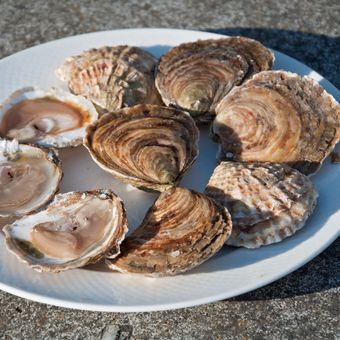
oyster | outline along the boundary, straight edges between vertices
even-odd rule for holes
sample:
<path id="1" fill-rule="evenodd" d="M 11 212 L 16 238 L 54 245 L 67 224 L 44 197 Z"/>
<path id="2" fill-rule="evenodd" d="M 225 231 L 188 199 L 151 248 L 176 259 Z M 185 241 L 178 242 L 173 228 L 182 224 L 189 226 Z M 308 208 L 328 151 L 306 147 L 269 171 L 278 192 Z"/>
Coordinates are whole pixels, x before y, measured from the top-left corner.
<path id="1" fill-rule="evenodd" d="M 110 268 L 125 273 L 136 273 L 154 276 L 174 275 L 188 270 L 202 263 L 216 253 L 222 246 L 230 234 L 231 230 L 231 221 L 229 213 L 205 195 L 187 189 L 176 187 L 162 193 L 147 213 L 142 223 L 122 244 L 120 256 L 113 260 L 106 261 Z"/>
<path id="2" fill-rule="evenodd" d="M 269 163 L 251 163 L 223 162 L 215 168 L 204 193 L 228 209 L 232 218 L 233 227 L 231 236 L 227 241 L 228 245 L 256 248 L 265 245 L 277 242 L 293 234 L 303 226 L 315 207 L 318 195 L 310 179 L 296 170 L 286 165 Z"/>
<path id="3" fill-rule="evenodd" d="M 61 80 L 67 82 L 69 87 L 73 93 L 83 95 L 99 107 L 110 111 L 114 111 L 124 107 L 132 106 L 143 103 L 160 104 L 160 99 L 154 84 L 154 71 L 156 63 L 156 59 L 149 53 L 137 47 L 123 46 L 115 46 L 111 47 L 104 47 L 97 49 L 94 48 L 84 52 L 77 56 L 67 58 L 64 64 L 56 71 Z"/>
<path id="4" fill-rule="evenodd" d="M 50 200 L 58 189 L 58 186 L 62 176 L 61 166 L 56 154 L 53 150 L 46 151 L 34 146 L 20 144 L 15 140 L 12 141 L 0 139 L 0 217 L 19 216 L 29 213 L 37 209 Z"/>
<path id="5" fill-rule="evenodd" d="M 58 194 L 48 208 L 35 214 L 26 216 L 3 228 L 7 248 L 22 261 L 34 269 L 55 272 L 79 267 L 99 261 L 105 255 L 111 259 L 119 254 L 120 245 L 127 231 L 127 225 L 125 211 L 122 201 L 110 190 L 99 190 L 86 192 L 71 192 L 64 194 Z"/>
<path id="6" fill-rule="evenodd" d="M 271 69 L 274 61 L 274 56 L 271 51 L 263 46 L 260 42 L 244 37 L 227 37 L 222 39 L 199 40 L 195 42 L 185 43 L 173 48 L 160 59 L 156 77 L 156 85 L 164 103 L 187 111 L 200 123 L 210 122 L 214 117 L 216 105 L 224 95 L 228 93 L 234 86 L 240 84 L 255 73 L 265 70 Z"/>
<path id="7" fill-rule="evenodd" d="M 35 87 L 26 87 L 15 92 L 4 102 L 0 108 L 0 136 L 16 139 L 20 142 L 37 144 L 46 147 L 63 147 L 80 145 L 85 134 L 85 127 L 98 118 L 98 114 L 92 103 L 80 96 L 76 96 L 66 92 L 56 89 L 45 91 Z"/>
<path id="8" fill-rule="evenodd" d="M 104 115 L 97 121 L 88 127 L 84 144 L 88 149 L 94 161 L 101 167 L 122 181 L 143 189 L 149 189 L 159 191 L 163 191 L 176 184 L 184 173 L 196 159 L 198 152 L 198 146 L 199 132 L 193 120 L 189 114 L 169 108 L 153 105 L 142 104 Z"/>
<path id="9" fill-rule="evenodd" d="M 340 105 L 316 82 L 310 78 L 283 71 L 268 71 L 259 73 L 239 87 L 235 88 L 226 96 L 222 100 L 216 108 L 217 115 L 212 126 L 212 132 L 221 144 L 219 160 L 263 161 L 287 163 L 305 174 L 311 174 L 317 171 L 325 157 L 332 151 L 340 136 Z"/>

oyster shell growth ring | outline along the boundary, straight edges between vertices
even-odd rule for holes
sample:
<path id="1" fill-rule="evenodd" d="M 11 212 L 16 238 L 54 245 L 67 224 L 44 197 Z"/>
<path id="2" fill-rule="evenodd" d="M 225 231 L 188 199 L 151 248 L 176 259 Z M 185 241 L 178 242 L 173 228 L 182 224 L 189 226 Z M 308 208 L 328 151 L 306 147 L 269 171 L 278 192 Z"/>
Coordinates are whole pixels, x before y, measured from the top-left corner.
<path id="1" fill-rule="evenodd" d="M 212 131 L 220 143 L 221 147 L 219 156 L 219 160 L 231 160 L 287 163 L 305 174 L 312 174 L 318 170 L 323 161 L 330 153 L 340 138 L 340 106 L 331 95 L 326 92 L 319 84 L 312 79 L 288 72 L 280 71 L 265 71 L 257 74 L 241 86 L 234 89 L 219 103 L 216 109 L 217 115 L 212 126 Z"/>
<path id="2" fill-rule="evenodd" d="M 156 64 L 156 59 L 149 53 L 137 47 L 133 47 L 124 45 L 110 47 L 108 46 L 97 49 L 93 48 L 86 51 L 77 56 L 67 58 L 64 64 L 56 71 L 61 80 L 66 81 L 69 87 L 73 93 L 83 95 L 101 108 L 112 111 L 128 106 L 145 103 L 154 104 L 160 104 L 160 99 L 154 84 L 154 71 Z"/>
<path id="3" fill-rule="evenodd" d="M 202 263 L 216 253 L 222 246 L 230 234 L 232 225 L 229 213 L 205 195 L 188 189 L 177 187 L 162 193 L 147 213 L 141 225 L 122 244 L 122 253 L 118 258 L 107 262 L 111 269 L 123 272 L 145 274 L 143 275 L 159 276 L 174 275 L 188 270 Z"/>
<path id="4" fill-rule="evenodd" d="M 131 108 L 125 108 L 113 113 L 106 114 L 87 128 L 87 133 L 84 143 L 96 163 L 101 167 L 122 181 L 143 189 L 149 189 L 159 191 L 163 191 L 177 184 L 184 173 L 196 159 L 198 152 L 198 146 L 199 132 L 192 118 L 187 113 L 170 108 L 153 105 L 138 105 Z"/>
<path id="5" fill-rule="evenodd" d="M 214 199 L 228 209 L 232 217 L 233 227 L 232 234 L 227 241 L 228 245 L 256 248 L 263 245 L 279 242 L 285 238 L 294 234 L 297 230 L 301 229 L 314 209 L 318 195 L 310 179 L 296 170 L 284 164 L 262 163 L 252 163 L 222 162 L 214 171 L 205 190 L 205 194 Z"/>
<path id="6" fill-rule="evenodd" d="M 119 254 L 120 244 L 124 238 L 127 231 L 126 216 L 124 206 L 119 197 L 109 190 L 98 190 L 87 192 L 73 192 L 57 195 L 47 209 L 31 215 L 26 216 L 3 228 L 7 247 L 12 252 L 22 261 L 34 269 L 55 272 L 81 267 L 87 264 L 99 261 L 104 255 L 113 258 Z"/>
<path id="7" fill-rule="evenodd" d="M 240 84 L 254 74 L 260 71 L 271 69 L 274 59 L 273 53 L 259 42 L 245 37 L 230 37 L 221 39 L 200 40 L 196 42 L 182 44 L 173 48 L 167 53 L 161 57 L 157 70 L 156 85 L 165 104 L 190 112 L 196 121 L 200 123 L 205 123 L 210 121 L 214 118 L 216 105 L 224 95 L 228 93 L 234 86 Z"/>

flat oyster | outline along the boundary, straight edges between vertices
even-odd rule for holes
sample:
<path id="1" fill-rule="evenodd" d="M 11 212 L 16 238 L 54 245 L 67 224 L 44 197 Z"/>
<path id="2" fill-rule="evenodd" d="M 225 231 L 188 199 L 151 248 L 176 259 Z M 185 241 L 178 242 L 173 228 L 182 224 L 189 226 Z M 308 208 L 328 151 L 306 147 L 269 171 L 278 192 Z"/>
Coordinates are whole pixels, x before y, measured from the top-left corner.
<path id="1" fill-rule="evenodd" d="M 233 228 L 231 236 L 227 241 L 228 245 L 256 248 L 265 245 L 277 242 L 293 234 L 303 226 L 315 207 L 318 195 L 310 179 L 296 170 L 286 165 L 269 163 L 251 163 L 223 162 L 215 168 L 204 193 L 228 209 L 232 217 Z"/>
<path id="2" fill-rule="evenodd" d="M 97 121 L 88 127 L 84 144 L 88 149 L 93 159 L 100 167 L 109 172 L 121 181 L 131 184 L 139 188 L 163 191 L 177 184 L 181 177 L 196 159 L 198 152 L 198 146 L 199 132 L 193 120 L 189 114 L 174 109 L 153 105 L 142 104 L 129 108 L 125 108 L 113 113 L 105 114 Z"/>
<path id="3" fill-rule="evenodd" d="M 216 108 L 217 115 L 212 126 L 212 132 L 221 144 L 221 150 L 218 160 L 263 161 L 287 163 L 305 174 L 311 174 L 317 171 L 325 157 L 329 155 L 340 137 L 340 106 L 314 79 L 283 71 L 269 71 L 258 73 L 240 87 L 235 88 L 226 96 L 222 100 Z"/>
<path id="4" fill-rule="evenodd" d="M 185 43 L 173 48 L 160 59 L 156 79 L 156 85 L 164 103 L 187 111 L 200 123 L 210 122 L 214 117 L 216 105 L 224 95 L 228 93 L 234 86 L 240 84 L 255 73 L 265 70 L 271 69 L 274 61 L 274 56 L 271 51 L 263 46 L 260 42 L 244 37 L 227 37 L 220 39 L 199 40 L 195 42 Z"/>
<path id="5" fill-rule="evenodd" d="M 83 95 L 99 107 L 110 111 L 114 111 L 122 108 L 144 103 L 155 104 L 160 104 L 160 99 L 154 84 L 154 71 L 156 64 L 156 59 L 149 53 L 139 48 L 124 45 L 111 47 L 93 48 L 78 55 L 67 58 L 64 64 L 56 71 L 61 80 L 67 82 L 69 87 L 73 93 Z"/>
<path id="6" fill-rule="evenodd" d="M 68 92 L 53 88 L 48 91 L 43 90 L 36 87 L 25 87 L 13 93 L 0 107 L 0 136 L 7 138 L 16 139 L 20 142 L 37 144 L 46 147 L 54 147 L 59 148 L 80 145 L 85 134 L 85 130 L 86 126 L 94 121 L 98 118 L 98 114 L 92 103 L 80 96 L 75 96 Z"/>
<path id="7" fill-rule="evenodd" d="M 122 201 L 110 189 L 85 192 L 71 192 L 57 195 L 47 209 L 31 215 L 26 216 L 3 228 L 7 248 L 21 260 L 32 268 L 41 271 L 57 272 L 79 267 L 99 261 L 104 255 L 108 257 L 113 258 L 119 254 L 120 245 L 127 231 L 127 225 L 125 211 Z"/>
<path id="8" fill-rule="evenodd" d="M 142 223 L 122 244 L 120 256 L 113 260 L 106 261 L 110 268 L 125 273 L 137 273 L 152 276 L 159 276 L 174 275 L 191 269 L 205 261 L 216 253 L 222 246 L 231 233 L 231 219 L 229 213 L 205 195 L 187 189 L 176 187 L 162 193 L 147 213 Z"/>
<path id="9" fill-rule="evenodd" d="M 62 177 L 61 165 L 54 150 L 44 150 L 33 146 L 20 144 L 15 140 L 12 141 L 0 139 L 0 217 L 20 216 L 31 212 L 39 208 L 51 199 L 58 189 L 59 183 Z"/>

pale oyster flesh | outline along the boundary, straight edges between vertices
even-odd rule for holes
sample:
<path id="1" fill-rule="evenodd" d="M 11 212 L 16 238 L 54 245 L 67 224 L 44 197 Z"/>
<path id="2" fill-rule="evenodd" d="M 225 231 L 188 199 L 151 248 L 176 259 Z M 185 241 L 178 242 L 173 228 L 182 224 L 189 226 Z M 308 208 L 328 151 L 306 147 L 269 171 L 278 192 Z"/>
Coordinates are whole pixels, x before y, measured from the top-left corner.
<path id="1" fill-rule="evenodd" d="M 212 126 L 212 133 L 220 143 L 220 149 L 219 160 L 260 161 L 287 163 L 305 174 L 311 174 L 317 171 L 325 157 L 331 152 L 340 137 L 340 106 L 331 95 L 326 92 L 317 82 L 310 78 L 283 71 L 267 71 L 258 73 L 240 87 L 235 88 L 221 100 L 216 109 L 217 115 Z"/>
<path id="2" fill-rule="evenodd" d="M 202 263 L 215 254 L 222 246 L 231 233 L 231 219 L 229 213 L 205 195 L 191 190 L 177 187 L 162 193 L 147 213 L 142 223 L 122 244 L 121 255 L 115 259 L 106 261 L 110 268 L 125 273 L 135 273 L 153 276 L 159 276 L 174 275 L 188 270 Z"/>
<path id="3" fill-rule="evenodd" d="M 143 189 L 163 191 L 177 184 L 184 173 L 196 159 L 198 152 L 198 146 L 199 132 L 192 118 L 187 113 L 170 108 L 145 104 L 123 109 L 116 112 L 103 115 L 99 120 L 88 127 L 84 144 L 88 149 L 95 162 L 101 167 L 122 181 Z"/>
<path id="4" fill-rule="evenodd" d="M 228 245 L 256 248 L 260 246 L 278 242 L 293 234 L 303 226 L 315 207 L 318 194 L 309 178 L 287 165 L 268 163 L 253 163 L 221 162 L 214 171 L 205 190 L 205 194 L 214 199 L 229 210 L 233 223 L 233 228 L 231 236 L 227 241 Z"/>
<path id="5" fill-rule="evenodd" d="M 63 81 L 67 82 L 69 87 L 73 93 L 83 95 L 99 107 L 111 111 L 126 107 L 144 103 L 155 104 L 160 104 L 161 102 L 154 84 L 154 71 L 156 64 L 156 59 L 147 52 L 138 47 L 123 46 L 103 47 L 82 52 L 80 55 L 67 58 L 64 64 L 57 69 L 57 74 Z"/>
<path id="6" fill-rule="evenodd" d="M 271 51 L 263 46 L 260 42 L 244 37 L 227 37 L 222 39 L 200 40 L 195 42 L 185 43 L 175 47 L 161 57 L 156 76 L 156 86 L 165 104 L 190 112 L 197 122 L 202 123 L 209 122 L 214 118 L 216 105 L 233 87 L 240 84 L 257 72 L 270 69 L 273 65 L 274 57 Z"/>
<path id="7" fill-rule="evenodd" d="M 62 176 L 61 166 L 56 154 L 53 150 L 44 150 L 34 146 L 20 144 L 15 140 L 12 141 L 0 139 L 0 216 L 20 216 L 31 212 L 37 209 L 50 200 L 58 189 L 58 186 Z"/>
<path id="8" fill-rule="evenodd" d="M 94 121 L 98 118 L 98 114 L 92 103 L 80 96 L 76 96 L 58 89 L 53 89 L 45 91 L 36 87 L 26 87 L 15 92 L 4 102 L 0 108 L 0 135 L 7 138 L 13 138 L 25 143 L 32 143 L 47 147 L 63 147 L 80 145 L 85 134 L 85 130 L 86 126 Z"/>
<path id="9" fill-rule="evenodd" d="M 127 226 L 125 210 L 122 202 L 111 190 L 98 190 L 87 192 L 73 192 L 57 195 L 47 209 L 31 215 L 26 216 L 3 228 L 5 235 L 7 248 L 21 260 L 34 269 L 55 272 L 79 267 L 99 261 L 105 255 L 111 259 L 119 254 L 119 247 L 127 231 Z"/>

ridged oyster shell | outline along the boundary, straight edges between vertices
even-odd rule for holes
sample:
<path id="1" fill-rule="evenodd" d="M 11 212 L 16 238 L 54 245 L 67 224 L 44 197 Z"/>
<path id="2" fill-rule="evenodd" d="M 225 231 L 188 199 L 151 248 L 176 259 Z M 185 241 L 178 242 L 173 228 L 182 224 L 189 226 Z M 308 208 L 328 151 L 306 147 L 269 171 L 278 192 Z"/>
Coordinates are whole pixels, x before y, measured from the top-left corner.
<path id="1" fill-rule="evenodd" d="M 54 88 L 47 91 L 41 89 L 37 87 L 26 87 L 16 91 L 3 102 L 0 108 L 0 136 L 16 139 L 20 142 L 27 143 L 33 143 L 41 146 L 61 148 L 71 146 L 77 146 L 81 144 L 84 136 L 86 126 L 94 121 L 98 118 L 98 114 L 92 103 L 80 96 L 76 96 L 70 93 Z"/>
<path id="2" fill-rule="evenodd" d="M 28 145 L 20 144 L 15 140 L 12 141 L 0 139 L 0 217 L 19 216 L 29 213 L 39 208 L 51 199 L 57 191 L 62 175 L 61 165 L 56 153 L 52 150 L 44 150 L 40 148 Z"/>
<path id="3" fill-rule="evenodd" d="M 110 111 L 114 111 L 122 108 L 144 103 L 155 104 L 160 104 L 161 101 L 154 84 L 154 71 L 156 64 L 156 59 L 149 53 L 139 48 L 124 45 L 118 46 L 95 48 L 82 52 L 80 55 L 67 58 L 64 64 L 58 68 L 57 73 L 61 80 L 66 82 L 73 93 L 83 95 L 99 107 Z"/>
<path id="4" fill-rule="evenodd" d="M 47 209 L 31 215 L 26 216 L 3 228 L 7 248 L 21 260 L 35 270 L 57 272 L 80 267 L 88 264 L 97 262 L 105 256 L 113 258 L 119 254 L 120 244 L 124 238 L 127 231 L 126 213 L 122 201 L 111 190 L 97 190 L 85 192 L 71 192 L 57 195 Z"/>
<path id="5" fill-rule="evenodd" d="M 153 276 L 159 276 L 174 275 L 191 269 L 205 261 L 219 250 L 231 233 L 231 221 L 229 213 L 205 195 L 191 190 L 177 187 L 162 193 L 147 213 L 142 223 L 122 244 L 120 256 L 113 260 L 106 261 L 110 268 L 125 273 L 135 273 Z"/>
<path id="6" fill-rule="evenodd" d="M 100 119 L 88 127 L 84 144 L 88 149 L 94 161 L 101 167 L 123 182 L 131 184 L 139 188 L 159 191 L 163 191 L 177 184 L 184 173 L 196 159 L 198 152 L 198 146 L 199 132 L 192 118 L 187 113 L 170 108 L 145 104 L 123 109 L 116 112 L 103 115 Z"/>
<path id="7" fill-rule="evenodd" d="M 286 71 L 265 71 L 257 74 L 241 86 L 233 89 L 218 105 L 216 109 L 217 115 L 212 126 L 212 132 L 221 144 L 221 150 L 219 160 L 262 161 L 287 163 L 305 174 L 311 174 L 318 170 L 324 158 L 328 156 L 340 138 L 340 106 L 331 95 L 326 92 L 319 84 L 309 77 L 303 77 Z"/>
<path id="8" fill-rule="evenodd" d="M 287 165 L 267 163 L 254 163 L 222 162 L 215 169 L 204 192 L 229 210 L 233 224 L 232 234 L 227 241 L 228 245 L 256 248 L 265 245 L 277 242 L 293 234 L 303 226 L 315 207 L 318 194 L 309 178 Z"/>
<path id="9" fill-rule="evenodd" d="M 224 95 L 228 93 L 234 86 L 240 84 L 254 74 L 260 71 L 271 69 L 274 61 L 274 56 L 271 51 L 263 46 L 260 42 L 244 37 L 228 37 L 220 39 L 201 40 L 194 42 L 184 43 L 173 48 L 161 58 L 158 66 L 156 78 L 156 85 L 164 103 L 187 111 L 200 123 L 210 122 L 214 117 L 216 105 Z"/>

